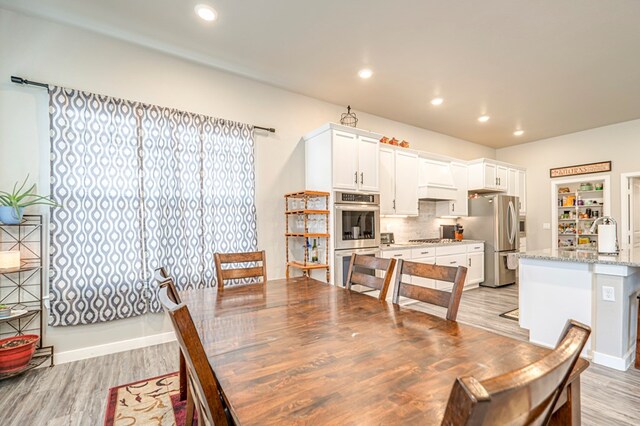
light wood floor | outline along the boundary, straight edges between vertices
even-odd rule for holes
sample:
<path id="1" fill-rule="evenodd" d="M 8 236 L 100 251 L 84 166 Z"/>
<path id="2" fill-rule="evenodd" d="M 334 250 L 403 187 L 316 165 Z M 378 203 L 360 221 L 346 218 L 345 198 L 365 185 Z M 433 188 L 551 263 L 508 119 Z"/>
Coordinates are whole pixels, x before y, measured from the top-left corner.
<path id="1" fill-rule="evenodd" d="M 59 425 L 102 425 L 106 406 L 107 391 L 111 387 L 163 374 L 177 370 L 177 344 L 171 343 L 37 370 L 7 381 L 0 382 L 0 424 L 4 426 Z M 582 403 L 583 425 L 640 425 L 640 372 L 632 368 L 625 373 L 592 364 L 582 376 Z M 517 287 L 512 286 L 498 289 L 482 288 L 464 292 L 458 318 L 460 322 L 476 325 L 509 336 L 526 340 L 527 332 L 519 327 L 516 321 L 502 318 L 497 315 L 517 306 Z M 433 312 L 443 312 L 436 308 L 420 304 L 412 304 L 412 308 Z"/>

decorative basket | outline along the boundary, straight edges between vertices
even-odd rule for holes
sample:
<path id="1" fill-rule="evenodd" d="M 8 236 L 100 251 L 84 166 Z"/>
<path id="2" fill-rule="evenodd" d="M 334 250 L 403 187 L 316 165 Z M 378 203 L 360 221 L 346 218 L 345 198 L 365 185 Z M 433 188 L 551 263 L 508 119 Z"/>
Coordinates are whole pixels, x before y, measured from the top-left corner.
<path id="1" fill-rule="evenodd" d="M 15 336 L 0 340 L 0 373 L 9 373 L 22 370 L 26 367 L 31 360 L 35 352 L 36 345 L 41 336 L 31 334 L 29 335 Z"/>

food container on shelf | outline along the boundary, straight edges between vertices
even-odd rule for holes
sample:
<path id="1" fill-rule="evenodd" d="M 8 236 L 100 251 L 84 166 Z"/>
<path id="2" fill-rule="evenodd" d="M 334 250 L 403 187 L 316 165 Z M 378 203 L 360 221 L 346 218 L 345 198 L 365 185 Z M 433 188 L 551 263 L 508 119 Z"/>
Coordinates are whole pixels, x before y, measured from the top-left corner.
<path id="1" fill-rule="evenodd" d="M 603 183 L 597 183 L 594 185 L 594 189 L 597 190 L 603 190 Z"/>
<path id="2" fill-rule="evenodd" d="M 580 190 L 583 191 L 589 191 L 593 190 L 593 185 L 590 183 L 584 183 L 580 184 Z"/>

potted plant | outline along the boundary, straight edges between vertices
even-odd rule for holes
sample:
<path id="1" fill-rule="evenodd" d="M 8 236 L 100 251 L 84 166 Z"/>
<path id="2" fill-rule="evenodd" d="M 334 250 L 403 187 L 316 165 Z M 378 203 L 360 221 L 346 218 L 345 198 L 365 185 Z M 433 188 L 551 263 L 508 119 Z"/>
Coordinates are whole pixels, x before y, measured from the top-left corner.
<path id="1" fill-rule="evenodd" d="M 35 193 L 35 184 L 25 190 L 29 175 L 20 187 L 18 187 L 18 181 L 14 186 L 12 192 L 0 191 L 0 222 L 9 225 L 13 225 L 21 223 L 24 210 L 27 206 L 42 205 L 47 205 L 53 207 L 58 207 L 57 203 L 46 196 L 42 196 Z"/>
<path id="2" fill-rule="evenodd" d="M 10 306 L 4 304 L 0 304 L 0 318 L 10 317 L 11 313 L 12 310 Z"/>

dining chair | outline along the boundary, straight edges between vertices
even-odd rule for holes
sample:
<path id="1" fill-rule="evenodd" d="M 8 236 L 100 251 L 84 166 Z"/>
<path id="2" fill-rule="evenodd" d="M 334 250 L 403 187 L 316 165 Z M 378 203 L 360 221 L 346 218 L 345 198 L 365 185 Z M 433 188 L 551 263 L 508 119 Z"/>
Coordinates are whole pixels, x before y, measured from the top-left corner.
<path id="1" fill-rule="evenodd" d="M 570 375 L 589 337 L 591 329 L 587 326 L 570 319 L 565 326 L 555 349 L 543 358 L 527 366 L 490 379 L 480 381 L 471 376 L 457 378 L 451 391 L 442 424 L 447 426 L 470 425 L 545 425 L 549 423 L 555 407 L 568 381 Z"/>
<path id="2" fill-rule="evenodd" d="M 223 289 L 225 280 L 261 277 L 262 283 L 266 283 L 267 279 L 266 262 L 266 255 L 264 250 L 262 251 L 238 253 L 214 253 L 214 259 L 219 289 Z M 231 264 L 254 263 L 261 262 L 261 266 L 250 266 L 242 268 L 235 268 L 223 269 L 223 265 Z"/>
<path id="3" fill-rule="evenodd" d="M 194 415 L 194 407 L 193 398 L 189 390 L 187 382 L 187 372 L 185 359 L 182 351 L 179 351 L 179 359 L 180 401 L 186 401 L 185 426 L 192 426 Z M 168 296 L 174 304 L 180 304 L 181 300 L 173 280 L 169 275 L 164 267 L 159 267 L 154 270 L 154 278 L 159 289 L 166 287 Z"/>
<path id="4" fill-rule="evenodd" d="M 358 255 L 352 254 L 347 275 L 346 288 L 350 291 L 353 285 L 358 285 L 379 290 L 378 300 L 385 300 L 396 263 L 396 259 L 387 259 L 370 256 Z M 364 270 L 371 273 L 379 270 L 385 273 L 384 278 L 362 272 Z"/>
<path id="5" fill-rule="evenodd" d="M 221 425 L 233 424 L 233 421 L 225 407 L 216 376 L 210 364 L 194 323 L 187 306 L 183 304 L 177 304 L 170 298 L 168 286 L 164 286 L 160 289 L 159 298 L 164 310 L 171 319 L 178 343 L 186 361 L 190 391 L 193 396 L 198 416 L 198 424 Z"/>
<path id="6" fill-rule="evenodd" d="M 393 299 L 393 304 L 398 304 L 400 296 L 447 308 L 446 319 L 453 321 L 456 320 L 461 297 L 467 272 L 467 268 L 462 266 L 454 267 L 420 263 L 399 259 L 396 271 L 396 275 Z M 447 291 L 424 287 L 402 282 L 403 275 L 407 275 L 454 283 L 451 292 Z"/>

